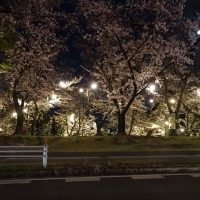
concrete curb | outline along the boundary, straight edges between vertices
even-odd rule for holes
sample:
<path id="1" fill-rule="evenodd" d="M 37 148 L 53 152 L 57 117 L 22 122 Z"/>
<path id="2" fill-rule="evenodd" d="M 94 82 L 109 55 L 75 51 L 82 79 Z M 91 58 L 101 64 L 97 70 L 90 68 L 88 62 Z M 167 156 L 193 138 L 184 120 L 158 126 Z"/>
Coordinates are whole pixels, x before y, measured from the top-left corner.
<path id="1" fill-rule="evenodd" d="M 93 167 L 90 166 L 82 168 L 84 167 L 79 168 L 69 167 L 57 169 L 49 169 L 30 171 L 10 171 L 0 172 L 0 179 L 13 178 L 21 178 L 50 177 L 59 177 L 86 176 L 101 176 L 116 175 L 145 174 L 158 174 L 163 173 L 167 174 L 192 173 L 200 173 L 200 167 L 176 167 L 150 168 L 122 168 L 124 167 L 116 168 L 104 168 L 97 166 Z"/>

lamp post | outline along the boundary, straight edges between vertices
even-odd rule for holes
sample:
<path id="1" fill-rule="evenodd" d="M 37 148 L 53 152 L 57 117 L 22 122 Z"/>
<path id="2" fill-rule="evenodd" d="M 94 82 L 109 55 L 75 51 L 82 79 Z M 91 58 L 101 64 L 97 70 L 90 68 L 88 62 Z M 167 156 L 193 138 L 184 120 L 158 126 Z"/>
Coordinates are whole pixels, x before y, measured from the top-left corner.
<path id="1" fill-rule="evenodd" d="M 89 101 L 90 94 L 90 90 L 94 90 L 93 91 L 97 90 L 98 86 L 99 85 L 95 82 L 92 82 L 90 85 L 90 87 L 85 89 L 81 87 L 80 89 L 79 87 L 79 93 L 82 93 L 83 95 L 84 91 L 86 91 L 86 95 Z"/>
<path id="2" fill-rule="evenodd" d="M 96 134 L 97 136 L 99 132 L 99 135 L 101 135 L 101 131 L 102 125 L 103 124 L 99 123 L 99 117 L 96 115 L 98 115 L 94 105 L 92 104 L 92 100 L 94 100 L 96 96 L 92 94 L 98 89 L 98 84 L 96 82 L 92 82 L 89 86 L 90 87 L 84 88 L 79 88 L 79 90 L 78 90 L 81 95 L 85 95 L 87 99 L 87 103 L 89 104 L 87 108 L 85 109 L 90 110 L 91 116 L 92 114 L 95 118 L 95 122 L 88 124 L 88 127 L 92 128 L 93 127 L 95 126 L 91 124 L 95 124 L 96 125 L 95 129 L 96 127 Z M 94 109 L 88 109 L 89 106 L 93 108 Z"/>
<path id="3" fill-rule="evenodd" d="M 176 133 L 176 120 L 175 113 L 173 112 L 171 113 L 170 114 L 170 115 L 168 119 L 169 125 L 169 133 L 173 135 L 177 134 Z M 172 106 L 176 104 L 176 99 L 173 97 L 172 96 L 169 100 L 169 102 Z"/>
<path id="4" fill-rule="evenodd" d="M 165 135 L 168 135 L 169 134 L 169 130 L 171 125 L 169 121 L 169 117 L 165 122 Z"/>

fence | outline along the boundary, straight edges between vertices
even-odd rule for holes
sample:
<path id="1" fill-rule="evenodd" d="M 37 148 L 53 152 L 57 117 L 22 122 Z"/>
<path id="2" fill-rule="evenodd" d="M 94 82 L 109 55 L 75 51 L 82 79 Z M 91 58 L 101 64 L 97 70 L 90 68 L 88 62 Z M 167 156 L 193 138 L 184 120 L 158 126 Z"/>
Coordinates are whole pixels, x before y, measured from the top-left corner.
<path id="1" fill-rule="evenodd" d="M 0 158 L 42 158 L 43 167 L 45 168 L 47 167 L 48 151 L 48 146 L 46 145 L 42 146 L 0 146 Z"/>

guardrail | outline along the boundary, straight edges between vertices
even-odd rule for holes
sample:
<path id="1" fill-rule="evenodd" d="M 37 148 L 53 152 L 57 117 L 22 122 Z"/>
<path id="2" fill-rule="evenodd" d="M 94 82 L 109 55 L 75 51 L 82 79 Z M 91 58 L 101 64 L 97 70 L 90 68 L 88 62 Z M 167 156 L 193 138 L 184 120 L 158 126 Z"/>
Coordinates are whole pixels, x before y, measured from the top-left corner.
<path id="1" fill-rule="evenodd" d="M 48 151 L 48 145 L 43 145 L 45 146 L 0 146 L 0 158 L 42 158 L 43 167 L 45 168 L 47 167 Z"/>

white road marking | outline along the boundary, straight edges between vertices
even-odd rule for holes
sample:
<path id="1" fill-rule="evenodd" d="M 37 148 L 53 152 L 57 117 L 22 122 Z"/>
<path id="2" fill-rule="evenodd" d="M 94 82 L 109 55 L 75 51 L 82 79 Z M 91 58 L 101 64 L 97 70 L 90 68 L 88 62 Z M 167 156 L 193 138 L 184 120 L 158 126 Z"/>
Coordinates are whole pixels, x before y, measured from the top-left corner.
<path id="1" fill-rule="evenodd" d="M 13 184 L 28 184 L 32 182 L 33 181 L 53 181 L 62 180 L 66 182 L 87 182 L 101 181 L 102 179 L 111 178 L 130 178 L 134 180 L 138 180 L 153 179 L 161 179 L 166 178 L 170 176 L 190 176 L 196 178 L 200 177 L 200 173 L 180 173 L 176 173 L 174 174 L 154 174 L 136 175 L 118 175 L 104 176 L 100 176 L 82 177 L 57 177 L 41 178 L 23 179 L 0 180 L 0 185 Z"/>
<path id="2" fill-rule="evenodd" d="M 193 174 L 189 174 L 191 177 L 198 178 L 200 177 L 200 174 L 198 172 L 197 174 L 195 173 Z"/>
<path id="3" fill-rule="evenodd" d="M 71 178 L 67 178 L 66 177 L 65 182 L 87 182 L 94 181 L 92 182 L 96 181 L 100 181 L 102 179 L 99 177 L 73 177 Z"/>
<path id="4" fill-rule="evenodd" d="M 166 178 L 164 176 L 157 174 L 151 174 L 147 175 L 131 175 L 130 177 L 133 179 L 137 180 L 142 179 L 140 180 L 147 179 L 161 179 Z"/>
<path id="5" fill-rule="evenodd" d="M 18 179 L 20 180 L 17 179 L 15 180 L 0 180 L 0 185 L 15 184 L 28 184 L 32 181 L 31 180 L 25 179 Z"/>

